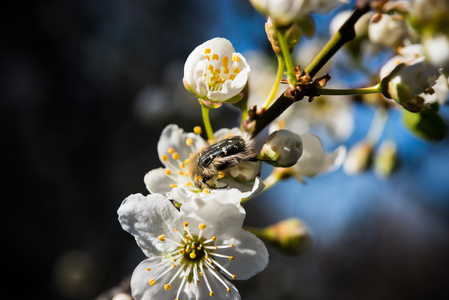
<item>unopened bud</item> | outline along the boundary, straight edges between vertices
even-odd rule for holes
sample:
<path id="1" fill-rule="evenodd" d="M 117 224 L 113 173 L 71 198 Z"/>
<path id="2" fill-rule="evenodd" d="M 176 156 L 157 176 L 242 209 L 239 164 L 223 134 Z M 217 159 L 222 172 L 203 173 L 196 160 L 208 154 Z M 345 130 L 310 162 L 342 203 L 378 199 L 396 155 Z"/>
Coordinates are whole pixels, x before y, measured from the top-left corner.
<path id="1" fill-rule="evenodd" d="M 259 159 L 271 164 L 277 167 L 290 167 L 294 165 L 298 160 L 301 156 L 303 151 L 303 145 L 300 136 L 288 130 L 282 129 L 272 133 L 268 138 L 266 142 L 262 147 Z"/>
<path id="2" fill-rule="evenodd" d="M 364 172 L 371 166 L 372 160 L 373 147 L 372 144 L 366 141 L 361 141 L 352 147 L 349 151 L 343 166 L 344 171 L 349 175 L 353 175 Z"/>
<path id="3" fill-rule="evenodd" d="M 289 254 L 298 254 L 305 251 L 311 246 L 312 242 L 312 238 L 304 225 L 299 219 L 295 218 L 290 218 L 268 227 L 264 229 L 264 234 L 263 236 L 266 240 L 279 249 Z"/>
<path id="4" fill-rule="evenodd" d="M 285 30 L 285 34 L 287 42 L 289 52 L 293 54 L 295 47 L 299 42 L 302 36 L 302 31 L 297 24 L 293 24 Z M 269 18 L 265 25 L 265 29 L 268 39 L 272 46 L 274 52 L 278 55 L 282 55 L 282 52 L 275 27 L 271 22 Z"/>
<path id="5" fill-rule="evenodd" d="M 380 146 L 375 155 L 374 162 L 374 170 L 377 175 L 384 178 L 389 177 L 393 172 L 397 164 L 397 146 L 395 142 L 391 140 L 385 140 Z"/>

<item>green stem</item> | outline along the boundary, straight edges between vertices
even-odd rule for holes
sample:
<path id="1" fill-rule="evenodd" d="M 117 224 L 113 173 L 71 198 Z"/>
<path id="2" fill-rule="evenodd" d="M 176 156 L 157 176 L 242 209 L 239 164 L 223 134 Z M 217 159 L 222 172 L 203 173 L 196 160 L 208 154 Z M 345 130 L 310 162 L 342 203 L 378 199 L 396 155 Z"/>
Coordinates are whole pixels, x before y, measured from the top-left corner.
<path id="1" fill-rule="evenodd" d="M 295 74 L 294 65 L 291 56 L 290 52 L 286 38 L 286 32 L 285 30 L 281 28 L 275 27 L 278 38 L 279 43 L 283 56 L 284 62 L 286 66 L 287 70 L 288 82 L 291 87 L 293 87 L 296 85 L 297 81 Z"/>
<path id="2" fill-rule="evenodd" d="M 365 1 L 359 8 L 358 6 L 351 16 L 333 36 L 307 67 L 305 68 L 304 73 L 308 74 L 313 78 L 317 73 L 330 59 L 344 44 L 352 40 L 356 37 L 354 26 L 357 20 L 370 9 L 369 1 Z"/>
<path id="3" fill-rule="evenodd" d="M 285 63 L 283 58 L 281 55 L 277 55 L 278 61 L 278 67 L 276 76 L 274 84 L 263 106 L 264 108 L 268 108 L 274 98 L 279 87 L 280 81 L 282 79 L 283 73 L 285 67 Z"/>
<path id="4" fill-rule="evenodd" d="M 198 101 L 200 102 L 202 109 L 202 113 L 203 121 L 205 128 L 207 136 L 207 137 L 209 140 L 213 140 L 214 136 L 213 137 L 213 132 L 212 127 L 210 122 L 209 113 L 210 108 L 204 105 L 201 100 Z"/>
<path id="5" fill-rule="evenodd" d="M 376 85 L 375 86 L 362 88 L 346 89 L 336 89 L 322 88 L 318 90 L 319 95 L 359 95 L 364 94 L 381 93 L 381 87 L 380 83 Z"/>

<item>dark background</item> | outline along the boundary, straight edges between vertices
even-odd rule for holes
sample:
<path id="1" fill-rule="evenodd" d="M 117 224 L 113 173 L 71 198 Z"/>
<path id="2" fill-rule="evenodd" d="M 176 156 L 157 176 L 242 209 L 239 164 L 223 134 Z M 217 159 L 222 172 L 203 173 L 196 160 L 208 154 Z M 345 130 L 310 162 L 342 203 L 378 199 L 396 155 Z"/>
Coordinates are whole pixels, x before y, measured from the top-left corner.
<path id="1" fill-rule="evenodd" d="M 229 37 L 239 53 L 249 48 L 270 52 L 263 33 L 264 19 L 255 12 L 246 0 L 234 0 L 219 2 L 184 0 L 157 1 L 81 0 L 76 1 L 24 1 L 7 3 L 2 10 L 2 42 L 0 52 L 0 110 L 4 187 L 2 212 L 3 262 L 2 299 L 50 299 L 77 300 L 92 299 L 121 283 L 144 257 L 131 236 L 122 230 L 117 220 L 116 211 L 124 197 L 134 193 L 147 193 L 143 181 L 144 173 L 161 165 L 157 158 L 156 144 L 162 129 L 169 123 L 176 123 L 188 131 L 202 122 L 196 99 L 182 89 L 183 64 L 187 56 L 197 45 L 214 36 Z M 398 173 L 389 181 L 381 181 L 370 173 L 354 179 L 340 172 L 311 179 L 306 187 L 289 180 L 257 202 L 250 202 L 247 208 L 249 225 L 268 225 L 285 217 L 298 216 L 305 220 L 315 237 L 315 247 L 300 257 L 287 256 L 270 247 L 271 260 L 268 269 L 250 280 L 236 283 L 244 299 L 442 299 L 448 295 L 449 236 L 448 139 L 434 145 L 417 140 L 402 128 L 398 132 L 403 163 Z M 237 117 L 233 110 L 225 108 L 213 113 L 214 127 L 235 126 Z M 357 111 L 357 129 L 347 146 L 362 137 L 372 112 L 359 107 Z M 397 114 L 391 126 L 399 126 Z"/>

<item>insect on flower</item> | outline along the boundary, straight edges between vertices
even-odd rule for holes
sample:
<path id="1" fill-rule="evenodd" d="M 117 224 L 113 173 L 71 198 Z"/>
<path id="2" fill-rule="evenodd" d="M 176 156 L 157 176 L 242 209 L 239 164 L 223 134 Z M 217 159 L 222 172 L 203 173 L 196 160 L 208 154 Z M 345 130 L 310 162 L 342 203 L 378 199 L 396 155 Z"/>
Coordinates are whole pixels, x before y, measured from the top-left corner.
<path id="1" fill-rule="evenodd" d="M 224 177 L 223 171 L 238 165 L 241 163 L 251 161 L 253 162 L 258 161 L 256 152 L 255 151 L 254 142 L 252 139 L 240 136 L 233 136 L 222 140 L 206 148 L 198 153 L 190 166 L 190 174 L 196 185 L 201 188 L 203 185 L 209 188 L 224 188 L 228 186 L 218 186 L 209 181 Z"/>

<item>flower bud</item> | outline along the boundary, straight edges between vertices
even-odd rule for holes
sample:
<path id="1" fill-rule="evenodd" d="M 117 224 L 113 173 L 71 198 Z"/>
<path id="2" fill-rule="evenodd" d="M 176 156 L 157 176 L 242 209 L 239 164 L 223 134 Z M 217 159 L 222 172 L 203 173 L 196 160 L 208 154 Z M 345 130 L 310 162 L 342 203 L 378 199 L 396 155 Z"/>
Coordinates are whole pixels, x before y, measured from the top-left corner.
<path id="1" fill-rule="evenodd" d="M 262 231 L 264 232 L 262 236 L 266 240 L 279 249 L 289 254 L 298 254 L 305 251 L 311 246 L 312 242 L 312 238 L 304 225 L 299 219 L 295 218 L 291 218 L 282 221 L 266 228 Z"/>
<path id="2" fill-rule="evenodd" d="M 372 161 L 373 148 L 372 144 L 366 141 L 361 141 L 355 145 L 350 149 L 348 153 L 345 161 L 343 165 L 343 168 L 346 173 L 350 175 L 355 175 L 363 172 L 370 168 Z"/>
<path id="3" fill-rule="evenodd" d="M 302 36 L 302 31 L 297 24 L 293 24 L 287 29 L 285 31 L 286 38 L 289 52 L 293 54 L 295 47 L 299 42 Z M 268 39 L 270 42 L 274 51 L 278 55 L 282 55 L 282 52 L 275 28 L 270 19 L 269 18 L 265 25 L 265 29 Z"/>
<path id="4" fill-rule="evenodd" d="M 396 47 L 402 44 L 403 40 L 406 35 L 406 29 L 404 21 L 399 18 L 399 16 L 390 15 L 386 14 L 382 14 L 380 20 L 371 20 L 369 26 L 369 37 L 371 42 L 378 45 L 389 47 Z"/>
<path id="5" fill-rule="evenodd" d="M 277 167 L 289 167 L 294 165 L 302 155 L 303 149 L 302 141 L 299 135 L 295 134 L 288 130 L 283 129 L 274 132 L 269 136 L 266 142 L 263 146 L 260 155 L 259 159 L 260 159 Z"/>
<path id="6" fill-rule="evenodd" d="M 391 140 L 383 141 L 379 148 L 376 152 L 374 160 L 374 172 L 379 176 L 385 178 L 390 176 L 394 170 L 397 164 L 397 146 L 395 142 Z"/>

